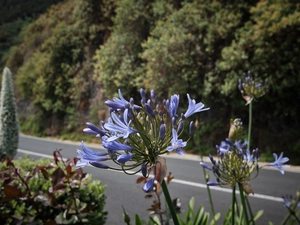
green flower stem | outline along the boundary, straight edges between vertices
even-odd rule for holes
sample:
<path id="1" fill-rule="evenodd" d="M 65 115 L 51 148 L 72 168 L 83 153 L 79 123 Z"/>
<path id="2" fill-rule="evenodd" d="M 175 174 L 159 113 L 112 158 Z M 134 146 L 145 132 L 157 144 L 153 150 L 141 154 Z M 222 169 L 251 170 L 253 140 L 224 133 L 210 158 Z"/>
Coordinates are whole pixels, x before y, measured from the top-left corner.
<path id="1" fill-rule="evenodd" d="M 206 185 L 208 195 L 210 204 L 211 211 L 213 215 L 213 219 L 215 216 L 214 206 L 213 204 L 212 197 L 210 189 L 208 185 Z M 204 180 L 205 179 L 207 183 L 209 181 L 206 178 L 206 172 L 205 168 L 201 168 L 203 169 Z M 196 146 L 198 146 L 200 150 L 200 142 L 199 138 L 195 139 L 197 140 L 196 142 Z M 201 150 L 199 152 L 200 154 L 200 158 L 202 162 L 203 160 L 203 156 Z"/>
<path id="2" fill-rule="evenodd" d="M 235 223 L 235 208 L 236 198 L 235 193 L 236 189 L 236 185 L 235 185 L 233 186 L 232 187 L 232 212 L 231 225 L 234 225 Z"/>
<path id="3" fill-rule="evenodd" d="M 245 222 L 246 225 L 249 225 L 249 220 L 247 211 L 247 207 L 246 206 L 244 193 L 242 183 L 238 183 L 240 194 L 241 203 L 243 208 L 243 211 Z"/>
<path id="4" fill-rule="evenodd" d="M 251 218 L 252 225 L 255 225 L 254 217 L 253 214 L 250 203 L 249 202 L 247 195 L 245 197 L 248 209 L 249 209 L 249 211 Z"/>
<path id="5" fill-rule="evenodd" d="M 295 213 L 293 215 L 299 224 L 300 224 L 300 220 Z"/>
<path id="6" fill-rule="evenodd" d="M 249 116 L 248 131 L 248 149 L 250 150 L 251 133 L 252 123 L 252 100 L 249 104 Z"/>
<path id="7" fill-rule="evenodd" d="M 169 193 L 168 188 L 164 179 L 162 182 L 162 188 L 166 201 L 172 217 L 174 225 L 179 225 L 179 223 L 175 209 L 173 205 L 173 203 Z"/>
<path id="8" fill-rule="evenodd" d="M 214 218 L 215 215 L 214 207 L 213 203 L 210 189 L 208 185 L 206 185 L 207 190 L 210 204 L 210 205 L 211 210 Z M 203 167 L 203 171 L 205 177 L 205 170 Z"/>
<path id="9" fill-rule="evenodd" d="M 287 223 L 291 216 L 294 216 L 295 218 L 298 222 L 300 225 L 300 220 L 297 216 L 295 212 L 295 207 L 296 209 L 297 205 L 296 203 L 295 206 L 291 209 L 292 208 L 288 208 L 289 212 L 288 214 L 282 222 L 281 225 L 285 225 Z"/>
<path id="10" fill-rule="evenodd" d="M 281 225 L 285 225 L 289 219 L 291 215 L 291 213 L 289 213 L 284 219 L 281 224 Z"/>

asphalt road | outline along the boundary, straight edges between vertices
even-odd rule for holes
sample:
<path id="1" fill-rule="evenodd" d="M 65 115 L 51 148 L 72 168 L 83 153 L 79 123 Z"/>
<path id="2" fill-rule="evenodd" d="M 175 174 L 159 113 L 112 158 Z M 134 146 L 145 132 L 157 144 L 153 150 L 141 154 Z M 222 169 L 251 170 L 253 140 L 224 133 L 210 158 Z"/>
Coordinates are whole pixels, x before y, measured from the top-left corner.
<path id="1" fill-rule="evenodd" d="M 136 213 L 145 221 L 149 216 L 147 209 L 152 205 L 152 199 L 144 199 L 145 195 L 142 190 L 142 184 L 136 184 L 136 180 L 138 176 L 129 176 L 122 173 L 109 170 L 104 170 L 88 166 L 84 168 L 85 172 L 91 173 L 94 179 L 98 179 L 107 186 L 105 193 L 107 197 L 105 210 L 108 211 L 107 225 L 115 225 L 124 224 L 122 206 L 124 207 L 133 220 Z M 287 213 L 287 209 L 284 206 L 281 196 L 286 194 L 295 195 L 297 190 L 300 190 L 300 172 L 299 167 L 292 167 L 282 175 L 276 169 L 261 169 L 258 177 L 250 182 L 255 195 L 249 195 L 249 200 L 254 213 L 263 208 L 264 214 L 256 223 L 264 225 L 271 221 L 275 224 L 280 224 Z M 172 172 L 174 179 L 169 186 L 169 190 L 172 198 L 180 197 L 183 210 L 186 210 L 190 198 L 194 195 L 197 208 L 202 204 L 206 211 L 210 212 L 210 206 L 203 175 L 202 168 L 199 164 L 199 157 L 187 155 L 183 157 L 174 156 L 167 156 L 167 161 L 168 171 Z M 62 153 L 65 158 L 75 157 L 77 154 L 76 149 L 80 148 L 79 143 L 37 138 L 29 137 L 31 136 L 20 135 L 18 154 L 17 157 L 22 157 L 25 153 L 35 158 L 45 157 L 52 158 L 52 152 L 56 149 L 62 149 Z M 231 196 L 230 189 L 216 187 L 212 187 L 212 193 L 215 210 L 223 215 L 227 212 L 231 202 Z M 93 149 L 101 149 L 101 146 L 91 145 L 85 144 Z M 218 222 L 222 225 L 222 217 Z M 214 182 L 214 176 L 210 179 Z"/>

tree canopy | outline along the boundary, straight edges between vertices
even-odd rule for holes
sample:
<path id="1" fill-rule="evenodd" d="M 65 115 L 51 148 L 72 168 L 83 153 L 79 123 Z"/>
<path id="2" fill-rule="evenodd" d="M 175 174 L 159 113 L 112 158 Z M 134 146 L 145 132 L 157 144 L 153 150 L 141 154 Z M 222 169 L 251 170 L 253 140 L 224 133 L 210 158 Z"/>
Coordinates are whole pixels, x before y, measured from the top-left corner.
<path id="1" fill-rule="evenodd" d="M 181 95 L 183 100 L 188 92 L 192 98 L 202 102 L 212 109 L 199 119 L 200 128 L 195 138 L 200 138 L 203 149 L 210 149 L 226 137 L 230 119 L 240 117 L 246 126 L 248 119 L 248 110 L 237 87 L 238 79 L 249 70 L 263 79 L 268 79 L 270 84 L 269 93 L 254 103 L 253 145 L 265 152 L 271 151 L 280 152 L 284 148 L 291 156 L 296 154 L 300 147 L 299 130 L 300 122 L 298 117 L 300 113 L 299 68 L 300 62 L 299 55 L 300 3 L 290 0 L 213 1 L 203 0 L 146 0 L 101 0 L 68 0 L 53 6 L 25 29 L 22 43 L 11 50 L 7 58 L 6 63 L 16 75 L 19 102 L 26 102 L 35 108 L 30 113 L 38 115 L 40 131 L 52 127 L 59 135 L 60 129 L 80 127 L 94 107 L 94 98 L 103 94 L 105 98 L 112 98 L 120 88 L 126 98 L 135 97 L 140 88 L 154 89 L 158 98 L 165 98 L 176 93 Z M 45 124 L 43 118 L 50 118 Z M 29 122 L 24 118 L 23 123 Z"/>

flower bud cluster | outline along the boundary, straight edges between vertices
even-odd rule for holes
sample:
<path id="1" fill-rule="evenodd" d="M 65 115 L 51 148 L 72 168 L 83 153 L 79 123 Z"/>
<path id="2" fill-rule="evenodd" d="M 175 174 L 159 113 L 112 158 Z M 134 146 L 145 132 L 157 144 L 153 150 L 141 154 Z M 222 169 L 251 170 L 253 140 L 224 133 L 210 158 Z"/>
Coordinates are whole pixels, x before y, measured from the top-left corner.
<path id="1" fill-rule="evenodd" d="M 229 138 L 224 141 L 222 141 L 220 145 L 216 145 L 217 153 L 217 160 L 215 160 L 213 156 L 209 154 L 210 161 L 213 166 L 210 166 L 204 162 L 200 162 L 200 165 L 206 169 L 212 171 L 216 178 L 216 182 L 210 181 L 207 182 L 207 185 L 218 185 L 223 186 L 228 185 L 233 186 L 237 184 L 242 184 L 245 194 L 253 193 L 249 181 L 257 177 L 259 173 L 260 168 L 258 164 L 259 157 L 258 156 L 258 148 L 254 149 L 251 153 L 248 147 L 248 142 L 242 140 L 242 121 L 239 119 L 233 119 L 231 123 L 229 134 Z M 261 167 L 267 166 L 271 166 L 275 167 L 279 170 L 281 174 L 285 174 L 283 169 L 290 166 L 283 164 L 289 161 L 288 157 L 283 157 L 283 153 L 280 154 L 279 157 L 275 153 L 273 154 L 275 161 L 271 163 L 268 163 Z"/>
<path id="2" fill-rule="evenodd" d="M 284 205 L 288 208 L 293 209 L 297 207 L 300 207 L 300 196 L 295 197 L 291 195 L 284 195 L 286 196 L 282 196 L 282 197 L 284 201 Z"/>
<path id="3" fill-rule="evenodd" d="M 244 79 L 239 79 L 238 86 L 239 89 L 243 97 L 246 101 L 246 105 L 250 104 L 251 103 L 253 99 L 257 99 L 261 97 L 267 93 L 269 88 L 268 79 L 265 80 L 263 84 L 260 79 L 259 80 L 257 75 L 253 76 L 255 77 L 252 76 L 250 71 L 246 74 L 244 74 Z"/>
<path id="4" fill-rule="evenodd" d="M 251 155 L 247 147 L 247 142 L 237 141 L 234 144 L 230 139 L 226 139 L 226 141 L 222 142 L 220 146 L 216 145 L 218 155 L 218 159 L 216 161 L 213 156 L 209 155 L 210 160 L 212 164 L 211 168 L 206 164 L 202 162 L 201 165 L 207 169 L 211 170 L 214 174 L 216 176 L 217 182 L 209 182 L 208 185 L 219 185 L 223 186 L 228 185 L 233 186 L 238 183 L 247 184 L 249 180 L 257 176 L 258 172 L 258 149 L 253 150 Z M 255 171 L 256 173 L 253 177 L 253 174 Z"/>

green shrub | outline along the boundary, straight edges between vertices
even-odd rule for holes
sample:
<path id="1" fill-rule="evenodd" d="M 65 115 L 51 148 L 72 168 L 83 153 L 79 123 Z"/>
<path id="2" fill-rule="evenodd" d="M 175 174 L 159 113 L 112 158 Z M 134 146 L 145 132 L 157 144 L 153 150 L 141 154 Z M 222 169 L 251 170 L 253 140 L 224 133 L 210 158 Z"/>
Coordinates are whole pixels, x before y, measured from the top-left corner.
<path id="1" fill-rule="evenodd" d="M 54 156 L 54 161 L 49 159 L 41 159 L 37 161 L 27 156 L 14 160 L 7 159 L 0 164 L 0 183 L 1 187 L 0 198 L 0 224 L 31 224 L 34 220 L 34 224 L 105 224 L 107 213 L 103 211 L 105 203 L 104 186 L 97 180 L 93 180 L 87 173 L 83 173 L 82 169 L 75 170 L 76 158 L 63 161 L 60 150 L 55 150 L 53 154 Z"/>

